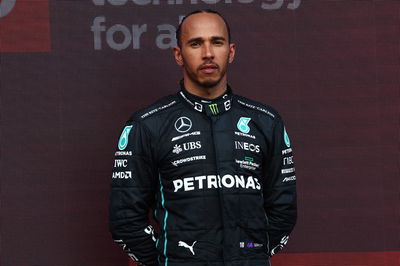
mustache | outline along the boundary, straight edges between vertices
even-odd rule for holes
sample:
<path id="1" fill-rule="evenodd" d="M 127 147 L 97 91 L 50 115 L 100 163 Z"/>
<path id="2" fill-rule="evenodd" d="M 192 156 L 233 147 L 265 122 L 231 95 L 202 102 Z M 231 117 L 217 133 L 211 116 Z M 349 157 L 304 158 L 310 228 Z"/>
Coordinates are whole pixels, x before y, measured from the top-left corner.
<path id="1" fill-rule="evenodd" d="M 210 61 L 212 62 L 207 62 L 202 64 L 198 67 L 198 71 L 199 70 L 206 68 L 215 68 L 219 69 L 219 65 L 214 62 Z"/>

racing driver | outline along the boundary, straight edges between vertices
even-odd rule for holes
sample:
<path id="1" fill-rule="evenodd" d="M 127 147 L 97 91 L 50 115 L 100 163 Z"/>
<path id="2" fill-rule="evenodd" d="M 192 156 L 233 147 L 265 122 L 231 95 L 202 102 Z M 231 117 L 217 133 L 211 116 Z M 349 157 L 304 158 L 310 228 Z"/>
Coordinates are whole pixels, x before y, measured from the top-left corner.
<path id="1" fill-rule="evenodd" d="M 220 14 L 211 10 L 202 10 L 189 13 L 177 28 L 177 46 L 173 50 L 176 63 L 184 70 L 179 92 L 161 99 L 147 108 L 134 113 L 123 128 L 115 154 L 110 201 L 110 228 L 114 241 L 122 246 L 129 256 L 140 265 L 185 266 L 270 266 L 269 258 L 284 247 L 296 222 L 296 180 L 291 143 L 280 115 L 271 107 L 234 94 L 227 82 L 227 67 L 234 59 L 236 46 L 231 42 L 229 26 Z M 156 235 L 148 217 L 151 210 L 160 232 Z"/>

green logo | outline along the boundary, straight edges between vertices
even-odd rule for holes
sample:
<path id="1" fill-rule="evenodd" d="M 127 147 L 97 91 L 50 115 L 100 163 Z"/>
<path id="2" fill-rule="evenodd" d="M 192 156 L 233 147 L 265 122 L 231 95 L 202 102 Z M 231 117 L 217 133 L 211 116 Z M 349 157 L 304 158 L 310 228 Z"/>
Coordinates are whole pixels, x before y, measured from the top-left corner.
<path id="1" fill-rule="evenodd" d="M 215 115 L 219 113 L 218 106 L 217 104 L 210 104 L 209 107 L 212 113 L 213 114 Z"/>
<path id="2" fill-rule="evenodd" d="M 252 162 L 255 160 L 251 157 L 247 157 L 246 155 L 245 160 L 246 161 Z"/>
<path id="3" fill-rule="evenodd" d="M 242 132 L 247 134 L 248 132 L 249 134 L 250 128 L 248 125 L 249 121 L 250 123 L 251 118 L 245 117 L 241 117 L 238 122 L 237 124 L 237 128 Z"/>
<path id="4" fill-rule="evenodd" d="M 126 126 L 121 134 L 118 144 L 118 148 L 121 150 L 123 150 L 127 147 L 128 143 L 128 137 L 131 130 L 133 126 Z"/>
<path id="5" fill-rule="evenodd" d="M 287 147 L 289 148 L 290 146 L 291 145 L 290 140 L 287 133 L 285 127 L 284 130 L 284 140 Z"/>

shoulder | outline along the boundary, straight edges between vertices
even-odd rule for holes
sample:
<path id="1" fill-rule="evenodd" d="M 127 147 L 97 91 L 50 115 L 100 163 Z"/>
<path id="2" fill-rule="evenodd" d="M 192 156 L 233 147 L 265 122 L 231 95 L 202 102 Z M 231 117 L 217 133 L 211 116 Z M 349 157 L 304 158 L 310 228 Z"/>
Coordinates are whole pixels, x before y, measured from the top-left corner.
<path id="1" fill-rule="evenodd" d="M 259 115 L 268 117 L 268 118 L 273 120 L 277 120 L 281 119 L 281 118 L 277 110 L 270 106 L 250 99 L 242 96 L 236 95 L 235 94 L 234 101 L 236 101 L 237 105 L 242 107 L 243 108 L 250 110 L 259 114 Z"/>
<path id="2" fill-rule="evenodd" d="M 179 102 L 178 98 L 176 94 L 172 94 L 164 97 L 158 100 L 152 104 L 148 106 L 133 113 L 128 121 L 129 122 L 141 122 L 150 118 L 158 117 L 161 114 L 169 110 L 173 109 L 177 106 Z"/>

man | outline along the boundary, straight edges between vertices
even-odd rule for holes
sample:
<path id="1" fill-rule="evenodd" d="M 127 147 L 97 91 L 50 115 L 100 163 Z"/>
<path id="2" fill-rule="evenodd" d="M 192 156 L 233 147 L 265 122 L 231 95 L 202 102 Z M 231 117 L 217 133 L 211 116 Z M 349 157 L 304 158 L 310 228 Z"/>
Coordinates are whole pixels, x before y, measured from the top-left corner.
<path id="1" fill-rule="evenodd" d="M 190 266 L 219 265 L 257 266 L 269 265 L 269 258 L 285 245 L 296 221 L 296 200 L 295 177 L 291 144 L 280 116 L 272 108 L 233 94 L 227 83 L 227 65 L 233 62 L 236 46 L 231 42 L 229 26 L 219 13 L 209 10 L 201 10 L 187 15 L 177 30 L 178 47 L 174 48 L 175 61 L 183 68 L 183 79 L 180 92 L 163 98 L 146 109 L 136 112 L 127 123 L 121 134 L 115 159 L 110 202 L 110 227 L 114 240 L 140 265 Z M 154 218 L 161 229 L 157 239 L 147 215 L 154 207 Z"/>

